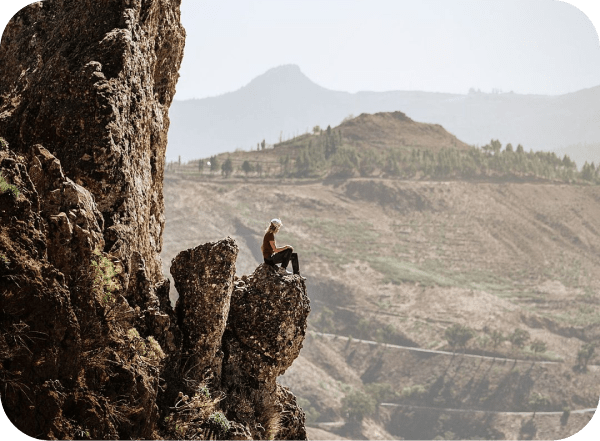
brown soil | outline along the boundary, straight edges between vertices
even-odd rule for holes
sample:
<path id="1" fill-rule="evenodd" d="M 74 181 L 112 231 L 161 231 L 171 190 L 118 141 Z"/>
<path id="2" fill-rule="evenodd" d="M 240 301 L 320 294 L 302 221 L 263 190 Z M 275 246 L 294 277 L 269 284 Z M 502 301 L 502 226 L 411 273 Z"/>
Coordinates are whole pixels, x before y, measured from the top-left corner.
<path id="1" fill-rule="evenodd" d="M 581 373 L 575 369 L 577 352 L 585 342 L 596 341 L 600 327 L 600 225 L 600 187 L 543 183 L 478 183 L 355 179 L 330 183 L 306 181 L 206 178 L 199 180 L 170 174 L 165 181 L 166 227 L 162 257 L 166 274 L 174 251 L 230 234 L 240 245 L 237 274 L 252 271 L 261 260 L 259 249 L 264 229 L 271 217 L 281 217 L 285 226 L 276 238 L 278 244 L 291 243 L 298 252 L 313 307 L 308 329 L 374 339 L 387 324 L 394 330 L 390 342 L 432 349 L 450 350 L 443 333 L 454 322 L 474 329 L 477 336 L 468 343 L 466 352 L 512 356 L 514 352 L 507 341 L 495 349 L 480 347 L 487 331 L 498 330 L 507 335 L 520 327 L 547 344 L 546 358 L 564 361 L 558 365 L 518 364 L 518 374 L 508 365 L 475 359 L 453 360 L 447 356 L 422 357 L 399 351 L 357 348 L 350 361 L 342 339 L 336 342 L 309 337 L 299 358 L 280 380 L 319 411 L 321 421 L 341 421 L 341 401 L 349 386 L 360 389 L 368 382 L 386 382 L 398 393 L 411 384 L 432 385 L 449 365 L 456 391 L 454 406 L 484 406 L 460 396 L 472 382 L 489 382 L 487 393 L 498 392 L 484 404 L 498 410 L 527 410 L 526 402 L 535 391 L 548 399 L 553 409 L 595 407 L 599 399 L 598 374 L 593 368 Z M 519 435 L 523 419 L 508 415 L 473 426 L 475 436 L 505 439 Z M 536 416 L 536 436 L 555 437 L 577 432 L 588 420 L 586 415 L 572 415 L 567 425 L 556 425 L 553 420 Z M 514 375 L 531 385 L 526 396 L 515 397 L 514 390 L 501 386 Z M 382 415 L 373 420 L 394 437 L 403 436 Z M 363 377 L 377 353 L 382 358 L 378 373 Z M 516 357 L 530 360 L 535 354 L 517 350 Z M 330 321 L 322 319 L 325 310 L 334 312 Z"/>

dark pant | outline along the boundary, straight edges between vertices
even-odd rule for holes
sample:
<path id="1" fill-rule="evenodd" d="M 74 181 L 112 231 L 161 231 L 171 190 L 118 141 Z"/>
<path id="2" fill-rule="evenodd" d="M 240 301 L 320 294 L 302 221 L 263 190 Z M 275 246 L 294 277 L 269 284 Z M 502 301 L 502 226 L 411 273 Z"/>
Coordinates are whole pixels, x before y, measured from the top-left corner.
<path id="1" fill-rule="evenodd" d="M 282 268 L 286 268 L 291 260 L 292 264 L 293 274 L 299 274 L 299 269 L 298 254 L 293 252 L 292 249 L 289 248 L 274 254 L 269 258 L 264 258 L 265 263 L 273 266 L 278 263 L 280 263 Z"/>

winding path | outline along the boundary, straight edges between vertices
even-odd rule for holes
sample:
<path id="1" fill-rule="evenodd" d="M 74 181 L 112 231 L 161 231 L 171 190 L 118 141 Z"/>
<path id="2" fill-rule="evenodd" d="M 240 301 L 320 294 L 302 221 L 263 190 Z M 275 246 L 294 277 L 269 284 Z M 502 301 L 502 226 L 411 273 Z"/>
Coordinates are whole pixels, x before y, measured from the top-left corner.
<path id="1" fill-rule="evenodd" d="M 520 412 L 508 411 L 495 411 L 487 410 L 465 409 L 442 408 L 410 405 L 406 404 L 390 403 L 380 403 L 379 406 L 390 407 L 402 407 L 420 410 L 429 410 L 452 413 L 478 413 L 491 414 L 514 415 L 531 415 L 535 413 L 532 411 L 524 411 Z M 595 412 L 597 408 L 586 408 L 584 409 L 579 409 L 570 411 L 570 414 L 579 414 Z M 564 411 L 536 411 L 535 415 L 562 415 Z"/>
<path id="2" fill-rule="evenodd" d="M 551 364 L 560 364 L 565 363 L 562 361 L 525 360 L 501 357 L 496 357 L 472 354 L 454 353 L 446 351 L 435 350 L 404 346 L 386 343 L 379 343 L 374 341 L 358 339 L 353 338 L 352 341 L 358 343 L 385 347 L 422 353 L 446 355 L 467 357 L 472 358 L 493 360 L 503 362 L 509 361 L 518 363 Z M 349 337 L 333 334 L 313 331 L 315 335 L 317 335 L 329 338 L 334 338 L 336 337 L 343 340 L 348 340 Z M 594 370 L 598 367 L 594 365 L 588 365 L 588 368 Z"/>
<path id="3" fill-rule="evenodd" d="M 433 354 L 450 355 L 459 355 L 473 358 L 494 360 L 501 361 L 510 361 L 518 363 L 557 364 L 564 363 L 561 361 L 549 361 L 519 360 L 470 354 L 455 354 L 451 352 L 418 348 L 384 343 L 378 343 L 374 341 L 357 339 L 352 339 L 353 342 L 357 342 L 363 344 L 376 345 L 403 350 Z M 419 410 L 427 410 L 451 413 L 478 413 L 491 414 L 514 415 L 533 415 L 534 411 L 513 412 L 515 411 L 501 411 L 466 409 L 442 408 L 433 407 L 419 406 L 406 404 L 392 403 L 378 403 L 383 407 L 401 407 Z M 314 423 L 318 427 L 340 427 L 344 425 L 345 421 L 331 422 Z M 328 338 L 336 338 L 348 341 L 349 337 L 326 333 L 316 332 L 313 331 L 315 335 L 322 336 Z M 596 408 L 585 408 L 570 411 L 571 414 L 595 413 Z M 535 415 L 562 415 L 564 411 L 536 411 Z M 596 370 L 599 366 L 593 365 L 587 367 Z"/>

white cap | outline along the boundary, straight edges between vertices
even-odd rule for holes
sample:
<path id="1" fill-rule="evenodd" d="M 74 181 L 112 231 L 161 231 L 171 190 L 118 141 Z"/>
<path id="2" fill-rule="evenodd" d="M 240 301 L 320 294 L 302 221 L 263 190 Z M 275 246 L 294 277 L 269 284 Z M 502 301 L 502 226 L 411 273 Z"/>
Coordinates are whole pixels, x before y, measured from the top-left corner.
<path id="1" fill-rule="evenodd" d="M 280 219 L 276 218 L 275 218 L 271 220 L 271 224 L 282 226 L 282 223 Z"/>

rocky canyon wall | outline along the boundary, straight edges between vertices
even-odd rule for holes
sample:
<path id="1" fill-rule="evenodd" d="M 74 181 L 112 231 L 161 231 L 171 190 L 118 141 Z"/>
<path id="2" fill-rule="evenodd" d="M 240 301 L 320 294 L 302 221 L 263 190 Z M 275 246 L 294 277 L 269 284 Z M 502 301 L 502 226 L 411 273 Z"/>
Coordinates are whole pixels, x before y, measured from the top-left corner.
<path id="1" fill-rule="evenodd" d="M 50 439 L 160 438 L 221 439 L 305 439 L 304 416 L 293 395 L 275 382 L 298 355 L 303 342 L 310 305 L 302 278 L 280 274 L 261 264 L 253 274 L 237 279 L 234 272 L 238 248 L 231 238 L 184 251 L 173 261 L 173 278 L 181 296 L 174 309 L 169 300 L 170 281 L 161 274 L 160 253 L 164 223 L 162 185 L 170 105 L 174 94 L 185 41 L 178 0 L 48 0 L 28 5 L 13 18 L 3 34 L 0 49 L 0 160 L 0 390 L 4 411 L 17 428 L 32 437 Z"/>
<path id="2" fill-rule="evenodd" d="M 127 276 L 133 271 L 132 256 L 137 255 L 144 261 L 149 280 L 155 284 L 162 279 L 159 255 L 164 224 L 162 189 L 164 161 L 169 123 L 168 110 L 174 94 L 184 47 L 185 32 L 180 22 L 179 0 L 48 0 L 28 5 L 13 18 L 3 33 L 0 49 L 0 132 L 15 152 L 26 153 L 32 145 L 41 144 L 59 160 L 66 175 L 92 194 L 104 219 L 105 251 L 121 259 Z"/>

